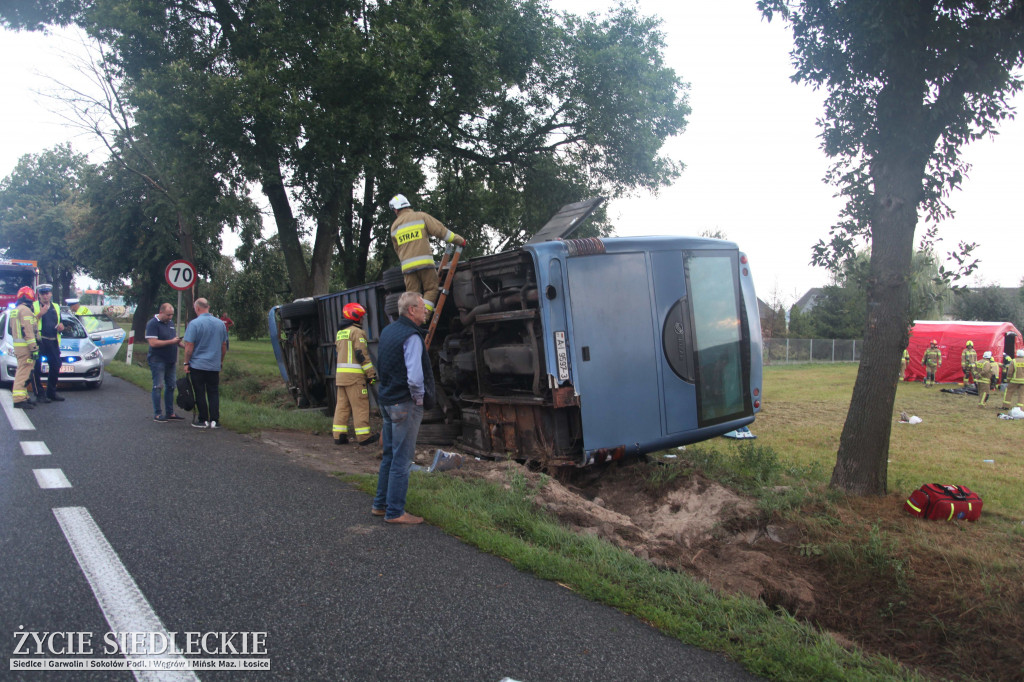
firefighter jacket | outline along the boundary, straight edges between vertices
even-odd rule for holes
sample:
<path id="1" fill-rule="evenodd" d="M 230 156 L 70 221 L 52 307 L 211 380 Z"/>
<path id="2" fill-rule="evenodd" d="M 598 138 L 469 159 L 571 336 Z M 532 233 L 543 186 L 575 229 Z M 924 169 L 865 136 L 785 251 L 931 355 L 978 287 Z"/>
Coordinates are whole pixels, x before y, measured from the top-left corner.
<path id="1" fill-rule="evenodd" d="M 922 360 L 922 364 L 926 366 L 936 366 L 941 365 L 942 359 L 941 350 L 936 347 L 929 347 L 924 354 Z"/>
<path id="2" fill-rule="evenodd" d="M 336 386 L 345 386 L 361 384 L 367 379 L 374 380 L 376 376 L 376 372 L 370 358 L 365 335 L 360 326 L 350 321 L 345 320 L 336 335 L 336 342 L 337 360 L 335 382 Z"/>
<path id="3" fill-rule="evenodd" d="M 23 301 L 10 316 L 10 329 L 15 350 L 24 349 L 34 353 L 38 348 L 36 337 L 37 319 L 32 309 Z"/>
<path id="4" fill-rule="evenodd" d="M 1018 384 L 1024 384 L 1024 358 L 1016 357 L 1011 360 L 1009 372 L 1006 377 L 1007 383 Z"/>
<path id="5" fill-rule="evenodd" d="M 973 348 L 966 348 L 966 346 L 961 355 L 961 364 L 964 369 L 970 368 L 975 366 L 978 359 L 976 350 Z"/>
<path id="6" fill-rule="evenodd" d="M 907 348 L 902 351 L 901 361 L 905 362 L 909 362 L 910 358 L 909 352 Z"/>
<path id="7" fill-rule="evenodd" d="M 430 235 L 449 243 L 461 243 L 465 240 L 459 235 L 449 230 L 440 222 L 428 214 L 403 208 L 392 225 L 390 234 L 400 262 L 402 272 L 407 273 L 434 266 L 434 256 L 429 240 Z"/>
<path id="8" fill-rule="evenodd" d="M 993 378 L 997 384 L 1001 366 L 993 360 L 989 359 L 982 359 L 976 363 L 975 367 L 976 379 L 980 389 L 981 384 L 986 383 L 992 383 Z"/>

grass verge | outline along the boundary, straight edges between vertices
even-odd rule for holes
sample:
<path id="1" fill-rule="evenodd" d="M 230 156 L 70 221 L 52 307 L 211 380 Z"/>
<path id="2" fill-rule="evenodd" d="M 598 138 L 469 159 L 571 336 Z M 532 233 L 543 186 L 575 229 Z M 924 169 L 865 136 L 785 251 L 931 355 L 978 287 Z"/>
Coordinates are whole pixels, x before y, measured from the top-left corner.
<path id="1" fill-rule="evenodd" d="M 770 609 L 761 602 L 741 596 L 723 596 L 686 574 L 661 569 L 605 541 L 572 532 L 532 504 L 534 491 L 522 475 L 510 470 L 507 486 L 415 473 L 408 497 L 409 507 L 449 533 L 482 550 L 506 559 L 519 569 L 562 584 L 585 597 L 629 613 L 687 644 L 725 653 L 753 673 L 777 680 L 925 680 L 890 659 L 843 648 L 831 637 L 781 611 Z M 376 477 L 346 475 L 342 477 L 370 494 L 376 490 Z"/>

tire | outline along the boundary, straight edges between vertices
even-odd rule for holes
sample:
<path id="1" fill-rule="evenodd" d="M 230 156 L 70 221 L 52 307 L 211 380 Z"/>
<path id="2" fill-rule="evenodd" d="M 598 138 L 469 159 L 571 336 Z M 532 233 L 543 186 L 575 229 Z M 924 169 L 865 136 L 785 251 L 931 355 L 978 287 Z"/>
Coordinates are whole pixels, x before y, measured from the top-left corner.
<path id="1" fill-rule="evenodd" d="M 281 306 L 279 310 L 282 319 L 291 319 L 308 317 L 317 315 L 317 308 L 316 301 L 312 298 L 304 298 Z"/>
<path id="2" fill-rule="evenodd" d="M 86 388 L 90 390 L 94 390 L 100 388 L 103 382 L 102 377 L 99 381 L 95 382 L 87 382 L 84 384 Z"/>
<path id="3" fill-rule="evenodd" d="M 421 424 L 417 439 L 417 444 L 438 445 L 450 445 L 454 443 L 456 438 L 461 434 L 461 425 L 457 424 L 433 423 Z"/>
<path id="4" fill-rule="evenodd" d="M 384 288 L 388 293 L 399 292 L 405 291 L 405 285 L 404 276 L 401 271 L 401 267 L 394 267 L 384 271 L 382 275 L 382 280 Z"/>
<path id="5" fill-rule="evenodd" d="M 390 317 L 397 318 L 399 313 L 398 310 L 398 301 L 401 295 L 400 293 L 391 293 L 386 296 L 384 309 L 386 314 Z"/>

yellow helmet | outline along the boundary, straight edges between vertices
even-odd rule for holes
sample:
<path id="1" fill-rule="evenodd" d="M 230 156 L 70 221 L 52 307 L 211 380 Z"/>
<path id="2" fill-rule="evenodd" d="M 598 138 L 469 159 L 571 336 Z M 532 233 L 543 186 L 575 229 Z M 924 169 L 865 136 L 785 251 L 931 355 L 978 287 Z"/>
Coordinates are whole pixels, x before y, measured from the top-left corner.
<path id="1" fill-rule="evenodd" d="M 973 341 L 969 340 L 966 342 L 966 346 L 969 347 L 973 347 Z"/>

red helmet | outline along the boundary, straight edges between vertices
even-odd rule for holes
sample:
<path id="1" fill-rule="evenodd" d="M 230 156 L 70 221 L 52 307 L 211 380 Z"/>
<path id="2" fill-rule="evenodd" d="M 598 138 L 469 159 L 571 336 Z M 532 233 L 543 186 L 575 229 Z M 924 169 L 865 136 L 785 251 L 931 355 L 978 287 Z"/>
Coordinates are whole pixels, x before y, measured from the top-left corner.
<path id="1" fill-rule="evenodd" d="M 359 303 L 353 302 L 346 304 L 343 308 L 343 318 L 357 322 L 362 320 L 366 313 L 365 308 Z"/>
<path id="2" fill-rule="evenodd" d="M 35 302 L 36 298 L 34 290 L 31 287 L 25 286 L 19 289 L 17 293 L 17 298 L 26 298 Z"/>

